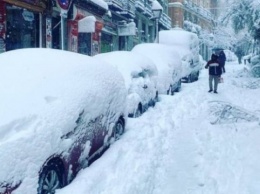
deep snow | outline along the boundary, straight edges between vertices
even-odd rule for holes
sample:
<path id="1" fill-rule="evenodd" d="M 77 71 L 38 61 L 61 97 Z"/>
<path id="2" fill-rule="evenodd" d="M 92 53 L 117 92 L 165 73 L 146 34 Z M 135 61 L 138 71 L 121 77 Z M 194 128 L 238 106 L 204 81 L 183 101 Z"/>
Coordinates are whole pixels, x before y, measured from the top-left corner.
<path id="1" fill-rule="evenodd" d="M 102 114 L 102 126 L 108 126 L 104 132 L 104 143 L 108 142 L 109 136 L 112 132 L 114 124 L 125 111 L 126 90 L 123 78 L 117 70 L 111 66 L 98 61 L 91 57 L 71 52 L 53 49 L 39 48 L 28 48 L 5 52 L 0 55 L 0 170 L 0 193 L 3 194 L 5 188 L 5 184 L 13 184 L 8 186 L 16 186 L 22 179 L 22 184 L 11 194 L 33 194 L 37 193 L 38 181 L 39 172 L 46 161 L 51 156 L 59 154 L 65 161 L 69 161 L 71 154 L 70 150 L 74 148 L 76 140 L 82 134 L 75 131 L 79 125 L 77 121 L 79 117 L 86 122 L 99 118 Z M 89 147 L 87 142 L 81 155 L 82 159 L 88 155 Z M 74 134 L 69 136 L 70 132 Z"/>
<path id="2" fill-rule="evenodd" d="M 259 79 L 249 77 L 243 66 L 234 62 L 226 64 L 226 72 L 223 76 L 225 82 L 219 85 L 219 94 L 208 93 L 208 77 L 207 70 L 203 69 L 198 81 L 190 84 L 183 84 L 181 92 L 173 96 L 160 95 L 160 100 L 155 107 L 150 109 L 139 118 L 129 119 L 125 134 L 106 151 L 103 156 L 86 169 L 82 170 L 70 185 L 58 191 L 57 194 L 69 194 L 73 193 L 82 194 L 188 194 L 260 194 L 260 143 L 259 139 L 260 133 L 259 119 L 260 113 L 260 83 Z"/>

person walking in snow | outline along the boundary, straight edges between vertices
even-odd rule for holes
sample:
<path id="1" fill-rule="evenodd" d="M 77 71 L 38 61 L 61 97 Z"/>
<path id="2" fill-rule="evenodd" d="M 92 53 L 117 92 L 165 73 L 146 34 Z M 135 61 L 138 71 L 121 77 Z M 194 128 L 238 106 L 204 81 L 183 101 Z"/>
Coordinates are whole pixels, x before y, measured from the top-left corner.
<path id="1" fill-rule="evenodd" d="M 214 93 L 218 93 L 217 91 L 219 80 L 221 76 L 222 72 L 222 69 L 220 65 L 218 60 L 218 56 L 214 54 L 213 55 L 212 53 L 211 58 L 207 63 L 205 67 L 207 69 L 208 67 L 209 71 L 209 91 L 207 92 L 212 92 L 213 90 L 213 85 L 212 83 L 214 79 Z"/>
<path id="2" fill-rule="evenodd" d="M 219 53 L 218 57 L 218 61 L 223 71 L 224 74 L 225 72 L 225 68 L 226 56 L 223 50 L 222 49 Z"/>

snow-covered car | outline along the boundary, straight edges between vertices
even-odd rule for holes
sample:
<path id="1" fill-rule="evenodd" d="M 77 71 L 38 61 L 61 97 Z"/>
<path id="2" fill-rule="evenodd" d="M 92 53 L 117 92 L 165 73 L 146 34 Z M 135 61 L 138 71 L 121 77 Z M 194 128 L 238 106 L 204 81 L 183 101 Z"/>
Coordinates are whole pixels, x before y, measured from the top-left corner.
<path id="1" fill-rule="evenodd" d="M 80 169 L 86 167 L 102 153 L 117 137 L 123 133 L 126 120 L 126 97 L 127 93 L 122 76 L 114 67 L 87 56 L 71 52 L 52 49 L 21 49 L 0 54 L 0 148 L 0 194 L 41 194 L 54 193 L 56 188 L 60 188 L 70 183 Z"/>
<path id="2" fill-rule="evenodd" d="M 249 66 L 249 71 L 250 71 L 253 77 L 255 77 L 259 78 L 260 76 L 260 55 L 255 55 L 250 58 L 250 63 L 247 64 L 248 68 Z"/>
<path id="3" fill-rule="evenodd" d="M 128 91 L 127 102 L 128 117 L 137 117 L 147 110 L 150 106 L 154 106 L 157 100 L 158 96 L 156 85 L 156 81 L 158 73 L 157 69 L 153 62 L 144 56 L 127 51 L 114 51 L 112 52 L 99 54 L 94 57 L 105 62 L 109 63 L 115 67 L 120 71 L 124 78 L 126 87 Z"/>
<path id="4" fill-rule="evenodd" d="M 132 49 L 132 52 L 141 54 L 149 58 L 156 64 L 158 71 L 158 77 L 157 86 L 159 94 L 172 94 L 173 96 L 174 92 L 176 92 L 180 91 L 181 87 L 182 69 L 182 63 L 179 55 L 174 49 L 169 46 L 160 44 L 152 43 L 145 43 L 137 45 Z"/>
<path id="5" fill-rule="evenodd" d="M 202 68 L 199 57 L 199 41 L 198 36 L 194 33 L 186 31 L 180 28 L 173 28 L 170 30 L 163 30 L 159 32 L 159 43 L 171 46 L 176 49 L 176 50 L 180 55 L 182 62 L 182 69 L 183 69 L 182 73 L 183 81 L 189 83 L 198 80 L 199 74 L 199 73 Z"/>

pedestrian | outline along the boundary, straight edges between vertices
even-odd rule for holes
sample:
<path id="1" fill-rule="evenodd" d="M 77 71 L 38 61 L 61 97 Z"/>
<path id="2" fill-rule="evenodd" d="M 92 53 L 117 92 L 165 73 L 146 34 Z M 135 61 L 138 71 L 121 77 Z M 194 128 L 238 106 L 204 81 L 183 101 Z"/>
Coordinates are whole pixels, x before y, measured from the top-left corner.
<path id="1" fill-rule="evenodd" d="M 222 69 L 222 72 L 225 73 L 225 68 L 226 56 L 223 50 L 222 49 L 219 53 L 218 58 L 219 63 Z"/>
<path id="2" fill-rule="evenodd" d="M 222 71 L 221 67 L 218 60 L 218 56 L 214 54 L 213 55 L 212 53 L 211 58 L 207 63 L 205 67 L 206 69 L 209 68 L 209 91 L 207 92 L 212 92 L 213 90 L 213 85 L 212 83 L 214 79 L 214 93 L 218 93 L 217 90 L 220 77 L 221 77 Z"/>

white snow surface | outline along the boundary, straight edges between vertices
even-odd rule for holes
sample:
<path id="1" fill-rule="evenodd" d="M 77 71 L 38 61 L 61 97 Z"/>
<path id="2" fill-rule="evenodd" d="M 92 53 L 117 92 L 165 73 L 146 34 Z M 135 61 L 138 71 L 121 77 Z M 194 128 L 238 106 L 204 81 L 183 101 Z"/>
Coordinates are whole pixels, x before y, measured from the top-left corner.
<path id="1" fill-rule="evenodd" d="M 160 3 L 156 0 L 153 0 L 152 3 L 152 10 L 163 10 L 163 8 Z"/>
<path id="2" fill-rule="evenodd" d="M 226 72 L 223 76 L 225 82 L 219 85 L 219 94 L 208 93 L 208 70 L 202 70 L 198 81 L 190 84 L 183 84 L 181 92 L 173 96 L 160 95 L 160 100 L 155 107 L 151 108 L 140 117 L 128 120 L 125 134 L 106 151 L 103 156 L 87 168 L 81 171 L 71 184 L 57 192 L 57 194 L 69 194 L 73 193 L 82 194 L 174 194 L 225 194 L 229 193 L 242 194 L 260 194 L 260 188 L 260 154 L 260 143 L 259 139 L 260 133 L 259 119 L 260 113 L 260 83 L 259 79 L 248 77 L 243 65 L 239 65 L 235 62 L 231 63 L 227 62 L 226 67 Z"/>
<path id="3" fill-rule="evenodd" d="M 108 5 L 106 1 L 102 0 L 89 0 L 96 4 L 105 9 L 106 10 L 108 10 Z"/>
<path id="4" fill-rule="evenodd" d="M 64 151 L 69 147 L 70 143 L 69 139 L 61 141 L 61 136 L 64 135 L 75 128 L 77 119 L 80 113 L 86 109 L 86 118 L 93 119 L 102 114 L 104 109 L 108 106 L 117 113 L 117 118 L 124 112 L 126 93 L 123 78 L 117 70 L 111 66 L 87 56 L 65 51 L 50 49 L 21 49 L 0 54 L 0 130 L 0 183 L 11 183 L 16 184 L 23 180 L 22 185 L 13 193 L 18 194 L 23 194 L 36 193 L 38 182 L 38 174 L 43 164 L 52 154 Z M 114 103 L 112 99 L 116 99 L 116 103 Z"/>
<path id="5" fill-rule="evenodd" d="M 178 53 L 171 47 L 166 45 L 154 43 L 142 43 L 144 44 L 139 44 L 135 46 L 132 50 L 132 52 L 137 53 L 149 58 L 153 61 L 156 66 L 158 70 L 158 78 L 157 87 L 159 94 L 166 94 L 168 89 L 169 89 L 170 84 L 174 84 L 177 83 L 182 76 L 183 72 L 181 59 Z"/>
<path id="6" fill-rule="evenodd" d="M 191 72 L 198 71 L 202 68 L 199 64 L 199 41 L 198 37 L 195 33 L 189 32 L 179 28 L 173 28 L 170 30 L 161 30 L 159 33 L 159 43 L 161 44 L 168 45 L 174 48 L 179 54 L 181 58 L 183 66 L 182 77 L 184 77 L 190 74 Z"/>
<path id="7" fill-rule="evenodd" d="M 87 16 L 82 19 L 78 21 L 78 32 L 85 33 L 91 33 L 95 32 L 95 28 L 96 18 L 93 16 Z"/>
<path id="8" fill-rule="evenodd" d="M 111 65 L 118 69 L 118 70 L 122 75 L 125 80 L 125 84 L 127 88 L 129 88 L 132 82 L 133 77 L 137 77 L 139 73 L 146 72 L 151 77 L 157 76 L 158 75 L 158 71 L 156 66 L 151 59 L 137 53 L 135 54 L 131 52 L 127 51 L 112 51 L 114 52 L 103 53 L 95 55 L 94 58 L 96 58 L 110 64 Z"/>

